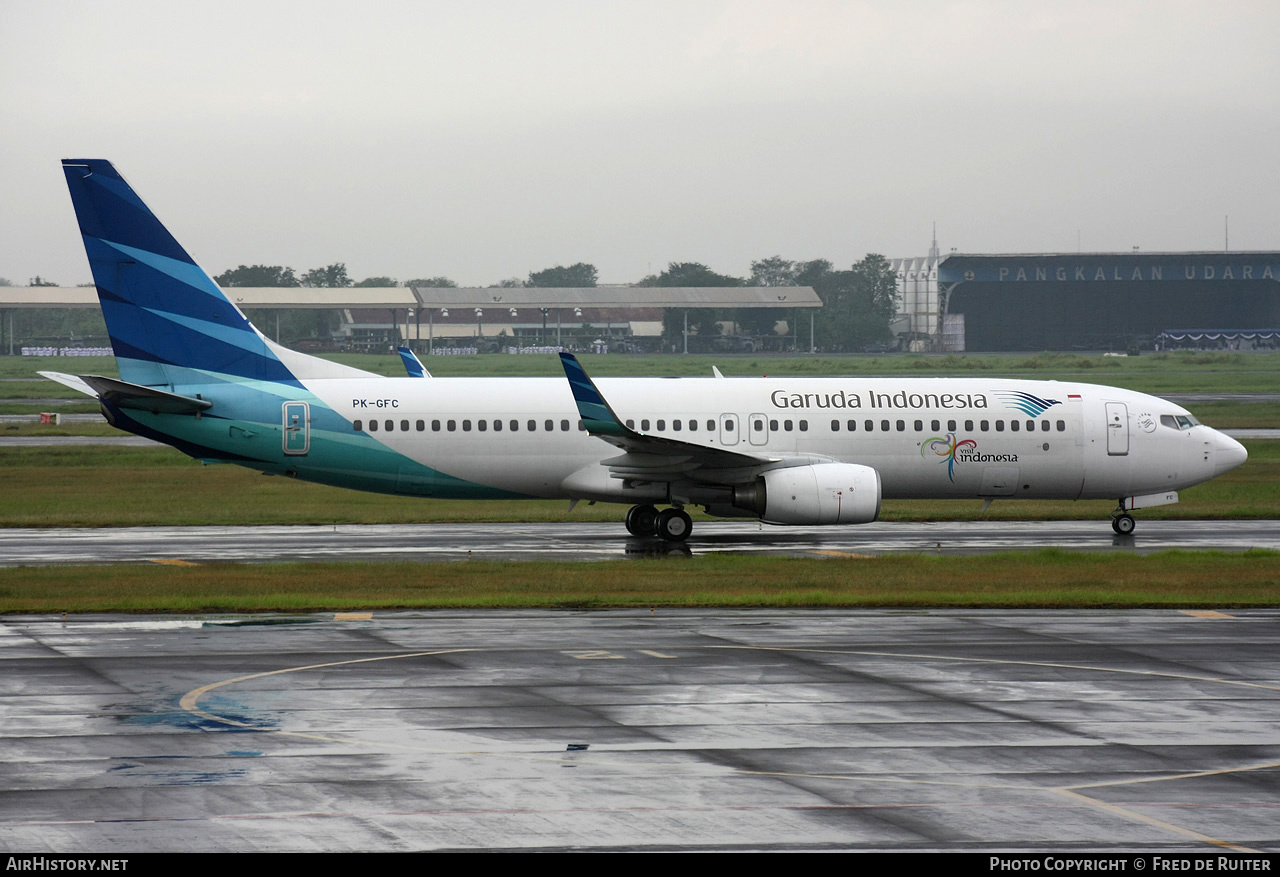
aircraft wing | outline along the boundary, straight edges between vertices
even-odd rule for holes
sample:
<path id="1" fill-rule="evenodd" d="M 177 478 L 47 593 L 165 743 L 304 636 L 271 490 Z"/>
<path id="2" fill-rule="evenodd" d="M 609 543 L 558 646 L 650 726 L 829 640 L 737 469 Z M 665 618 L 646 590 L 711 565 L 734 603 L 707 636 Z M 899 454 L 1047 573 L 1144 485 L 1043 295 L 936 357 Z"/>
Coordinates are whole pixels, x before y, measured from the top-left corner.
<path id="1" fill-rule="evenodd" d="M 588 432 L 624 451 L 622 455 L 600 461 L 614 478 L 643 481 L 672 481 L 693 476 L 697 480 L 735 482 L 747 479 L 762 469 L 788 465 L 784 457 L 747 453 L 636 432 L 627 427 L 615 413 L 573 354 L 561 352 L 560 356 L 582 420 Z"/>

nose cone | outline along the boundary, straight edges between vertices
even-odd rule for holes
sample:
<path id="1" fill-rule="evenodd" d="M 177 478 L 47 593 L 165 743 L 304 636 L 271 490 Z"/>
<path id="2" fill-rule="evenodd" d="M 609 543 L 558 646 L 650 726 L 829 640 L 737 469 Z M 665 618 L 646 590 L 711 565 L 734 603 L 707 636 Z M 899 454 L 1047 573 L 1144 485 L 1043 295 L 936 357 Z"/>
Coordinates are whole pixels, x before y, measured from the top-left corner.
<path id="1" fill-rule="evenodd" d="M 1241 443 L 1230 437 L 1215 431 L 1214 436 L 1215 447 L 1213 456 L 1215 476 L 1220 475 L 1241 465 L 1247 460 L 1248 455 L 1246 450 Z"/>

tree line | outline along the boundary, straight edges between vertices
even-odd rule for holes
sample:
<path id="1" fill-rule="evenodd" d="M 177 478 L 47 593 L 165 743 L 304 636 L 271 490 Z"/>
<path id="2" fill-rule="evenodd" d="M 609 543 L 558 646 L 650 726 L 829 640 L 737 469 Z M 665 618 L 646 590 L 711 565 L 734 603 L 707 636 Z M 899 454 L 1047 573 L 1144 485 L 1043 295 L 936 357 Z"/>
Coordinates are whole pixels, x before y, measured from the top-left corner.
<path id="1" fill-rule="evenodd" d="M 806 349 L 812 344 L 826 351 L 858 351 L 868 344 L 888 340 L 898 298 L 896 274 L 885 257 L 871 253 L 848 269 L 837 270 L 829 260 L 794 261 L 775 256 L 751 262 L 751 275 L 745 278 L 717 273 L 704 264 L 695 262 L 670 262 L 664 271 L 641 278 L 636 287 L 762 287 L 812 286 L 824 305 L 814 316 L 812 340 L 807 337 L 808 325 L 796 327 L 797 346 Z M 280 266 L 239 266 L 213 278 L 221 287 L 376 287 L 413 286 L 428 288 L 457 288 L 455 281 L 443 276 L 407 280 L 402 283 L 386 275 L 351 282 L 343 262 L 307 271 L 299 278 L 292 269 Z M 724 322 L 734 322 L 738 333 L 758 337 L 772 335 L 780 312 L 774 309 L 754 308 L 722 309 L 667 309 L 664 313 L 664 338 L 673 342 L 682 336 L 687 316 L 690 333 L 705 339 L 720 334 Z M 525 279 L 511 278 L 494 283 L 491 287 L 568 288 L 596 288 L 598 276 L 596 266 L 582 262 L 567 266 L 559 265 L 530 273 Z M 327 331 L 317 324 L 309 337 L 317 337 Z M 301 321 L 300 316 L 290 318 L 291 323 Z"/>
<path id="2" fill-rule="evenodd" d="M 896 274 L 884 256 L 873 253 L 846 269 L 836 269 L 828 259 L 797 261 L 774 256 L 752 262 L 748 278 L 719 274 L 700 262 L 671 262 L 664 271 L 641 278 L 636 287 L 758 287 L 811 286 L 824 304 L 814 315 L 812 340 L 808 336 L 807 319 L 792 330 L 797 347 L 805 350 L 812 344 L 825 351 L 860 351 L 865 345 L 890 339 L 889 323 L 895 315 L 898 295 Z M 457 288 L 457 284 L 445 275 L 400 281 L 388 276 L 372 276 L 353 282 L 342 262 L 307 270 L 299 276 L 292 267 L 244 264 L 213 277 L 220 287 L 274 287 L 355 288 L 414 286 L 429 288 Z M 762 308 L 716 309 L 668 309 L 664 313 L 664 338 L 673 344 L 682 337 L 687 316 L 689 332 L 705 340 L 721 334 L 723 322 L 734 323 L 738 334 L 759 338 L 771 336 L 780 315 L 789 316 L 788 312 Z M 294 309 L 250 309 L 246 314 L 265 331 L 277 331 L 286 340 L 328 338 L 337 328 L 338 313 L 326 310 Z M 528 274 L 525 278 L 507 278 L 491 287 L 596 288 L 598 277 L 596 266 L 581 262 L 566 266 L 558 265 Z M 49 318 L 19 311 L 26 331 L 15 333 L 33 336 L 98 335 L 101 315 L 91 315 L 92 327 L 80 319 Z M 29 285 L 57 285 L 37 277 Z"/>

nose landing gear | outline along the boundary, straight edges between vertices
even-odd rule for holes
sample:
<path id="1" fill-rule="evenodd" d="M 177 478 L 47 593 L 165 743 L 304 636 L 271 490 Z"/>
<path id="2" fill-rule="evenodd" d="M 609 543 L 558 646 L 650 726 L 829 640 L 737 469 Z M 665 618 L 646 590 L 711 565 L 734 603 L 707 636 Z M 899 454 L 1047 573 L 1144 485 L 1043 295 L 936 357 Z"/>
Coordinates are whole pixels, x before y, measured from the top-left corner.
<path id="1" fill-rule="evenodd" d="M 1132 534 L 1136 525 L 1135 519 L 1120 505 L 1112 514 L 1112 527 L 1115 533 L 1121 536 L 1128 536 Z"/>
<path id="2" fill-rule="evenodd" d="M 651 505 L 637 505 L 628 510 L 625 520 L 625 526 L 632 535 L 643 537 L 658 536 L 669 542 L 682 542 L 687 539 L 692 529 L 691 517 L 681 508 L 669 508 L 660 512 Z"/>

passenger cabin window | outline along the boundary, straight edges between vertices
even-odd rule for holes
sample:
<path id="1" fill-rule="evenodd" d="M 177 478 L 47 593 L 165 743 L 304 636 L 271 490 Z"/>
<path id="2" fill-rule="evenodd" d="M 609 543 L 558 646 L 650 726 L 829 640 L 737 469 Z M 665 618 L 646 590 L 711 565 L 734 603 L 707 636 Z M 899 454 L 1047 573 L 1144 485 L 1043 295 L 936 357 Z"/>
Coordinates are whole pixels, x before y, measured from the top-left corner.
<path id="1" fill-rule="evenodd" d="M 666 427 L 664 419 L 660 419 L 656 421 L 657 431 L 665 431 Z"/>
<path id="2" fill-rule="evenodd" d="M 545 431 L 554 431 L 554 422 L 549 419 L 545 420 L 544 427 Z"/>
<path id="3" fill-rule="evenodd" d="M 375 420 L 371 420 L 369 423 L 369 431 L 374 432 L 378 431 L 378 422 Z"/>
<path id="4" fill-rule="evenodd" d="M 856 420 L 847 420 L 847 424 L 846 424 L 848 431 L 856 431 Z"/>
<path id="5" fill-rule="evenodd" d="M 808 421 L 803 419 L 799 421 L 799 427 L 800 431 L 807 431 L 809 426 Z"/>
<path id="6" fill-rule="evenodd" d="M 487 421 L 482 419 L 477 422 L 478 431 L 487 431 Z"/>
<path id="7" fill-rule="evenodd" d="M 647 419 L 641 419 L 641 430 L 647 432 L 650 428 L 650 421 Z"/>
<path id="8" fill-rule="evenodd" d="M 577 424 L 578 431 L 586 431 L 585 423 L 580 419 Z"/>
<path id="9" fill-rule="evenodd" d="M 831 430 L 834 432 L 838 432 L 840 429 L 840 421 L 832 419 L 831 424 Z"/>
<path id="10" fill-rule="evenodd" d="M 626 427 L 629 429 L 634 429 L 635 427 L 633 419 L 627 419 L 625 422 Z"/>
<path id="11" fill-rule="evenodd" d="M 384 427 L 386 431 L 394 431 L 394 421 L 390 420 L 386 420 L 384 423 Z"/>
<path id="12" fill-rule="evenodd" d="M 1051 427 L 1051 423 L 1047 420 L 1041 422 L 1041 431 L 1045 432 L 1050 431 Z"/>
<path id="13" fill-rule="evenodd" d="M 432 420 L 432 432 L 439 432 L 441 429 L 441 420 Z"/>
<path id="14" fill-rule="evenodd" d="M 923 423 L 919 420 L 915 420 L 913 425 L 916 432 L 920 432 L 923 431 Z"/>
<path id="15" fill-rule="evenodd" d="M 519 421 L 512 419 L 509 424 L 510 431 L 518 431 L 519 427 Z"/>
<path id="16" fill-rule="evenodd" d="M 931 431 L 936 432 L 940 431 L 941 425 L 938 420 L 931 420 Z"/>
<path id="17" fill-rule="evenodd" d="M 974 429 L 973 420 L 967 420 L 964 422 L 966 431 L 971 431 Z"/>
<path id="18" fill-rule="evenodd" d="M 451 419 L 447 421 L 447 430 L 451 432 L 456 430 L 456 421 Z"/>
<path id="19" fill-rule="evenodd" d="M 881 420 L 881 430 L 886 432 L 890 430 L 890 422 L 887 420 Z"/>
<path id="20" fill-rule="evenodd" d="M 783 421 L 783 426 L 785 431 L 793 431 L 793 421 L 789 419 Z"/>
<path id="21" fill-rule="evenodd" d="M 864 425 L 865 431 L 871 432 L 874 431 L 874 421 L 870 420 L 865 420 Z"/>
<path id="22" fill-rule="evenodd" d="M 527 430 L 531 432 L 536 431 L 536 420 L 530 419 L 527 423 Z"/>
<path id="23" fill-rule="evenodd" d="M 1016 432 L 1020 430 L 1020 424 L 1017 420 L 1010 421 L 1010 430 Z"/>
<path id="24" fill-rule="evenodd" d="M 689 429 L 691 431 L 697 431 L 698 427 L 698 421 L 695 419 L 690 419 L 688 423 Z"/>
<path id="25" fill-rule="evenodd" d="M 1056 423 L 1056 427 L 1057 431 L 1062 432 L 1066 431 L 1066 426 L 1065 421 L 1059 419 Z"/>
<path id="26" fill-rule="evenodd" d="M 997 420 L 995 423 L 995 427 L 997 432 L 1003 432 L 1005 428 L 1004 420 Z"/>
<path id="27" fill-rule="evenodd" d="M 416 420 L 416 430 L 420 432 L 425 431 L 425 422 L 422 420 Z"/>
<path id="28" fill-rule="evenodd" d="M 681 431 L 682 427 L 682 421 L 678 419 L 672 420 L 672 427 L 673 431 Z"/>
<path id="29" fill-rule="evenodd" d="M 980 423 L 980 431 L 989 431 L 989 422 L 983 419 Z"/>
<path id="30" fill-rule="evenodd" d="M 462 422 L 462 429 L 465 433 L 471 431 L 472 424 L 469 419 L 464 419 Z"/>
<path id="31" fill-rule="evenodd" d="M 354 420 L 353 423 L 353 431 L 362 431 L 362 420 Z"/>
<path id="32" fill-rule="evenodd" d="M 568 431 L 570 427 L 569 421 L 566 419 L 562 419 L 560 422 L 560 427 L 561 431 Z"/>
<path id="33" fill-rule="evenodd" d="M 780 425 L 779 421 L 775 419 L 771 419 L 769 423 L 770 424 L 769 429 L 774 432 L 779 431 Z"/>
<path id="34" fill-rule="evenodd" d="M 957 429 L 957 421 L 953 420 L 948 420 L 947 425 L 948 431 L 954 433 Z"/>
<path id="35" fill-rule="evenodd" d="M 896 420 L 896 427 L 897 431 L 901 432 L 905 431 L 905 422 L 902 420 Z"/>

